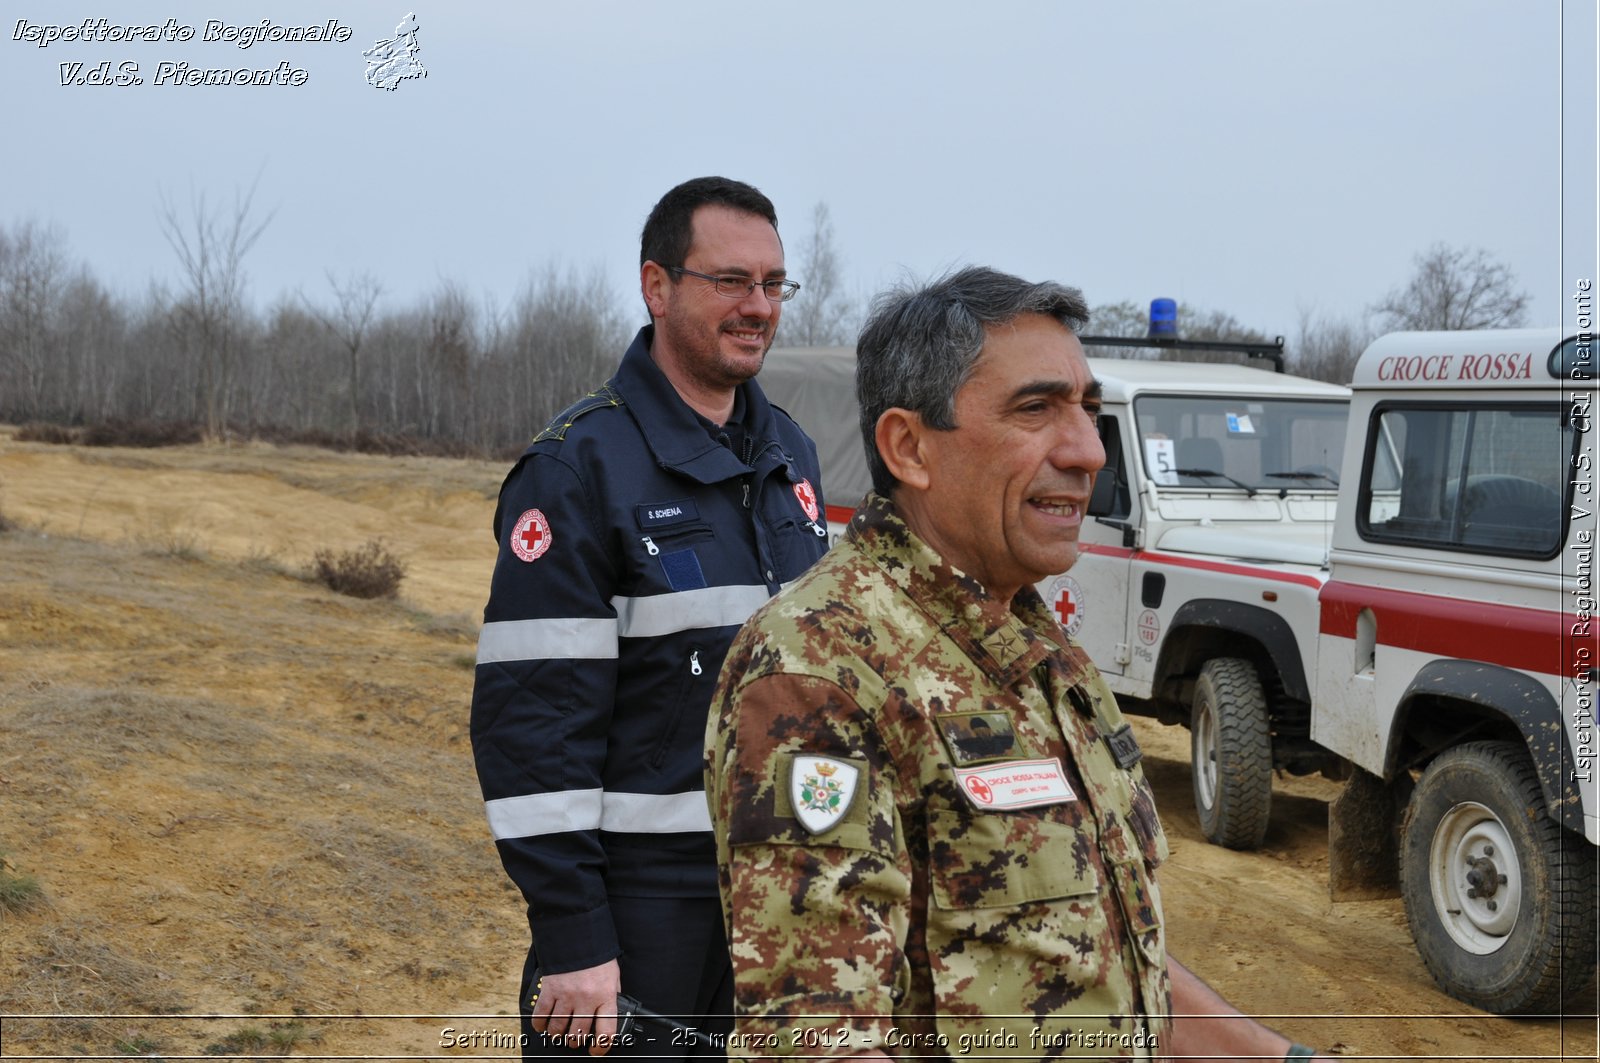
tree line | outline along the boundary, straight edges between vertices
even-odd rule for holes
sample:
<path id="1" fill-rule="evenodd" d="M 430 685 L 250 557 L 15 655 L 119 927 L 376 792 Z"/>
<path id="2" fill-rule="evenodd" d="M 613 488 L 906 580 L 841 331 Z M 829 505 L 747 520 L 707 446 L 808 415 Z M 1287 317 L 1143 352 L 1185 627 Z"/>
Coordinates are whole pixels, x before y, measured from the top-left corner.
<path id="1" fill-rule="evenodd" d="M 183 425 L 208 438 L 254 437 L 338 445 L 394 444 L 441 453 L 513 454 L 561 409 L 609 376 L 640 315 L 634 298 L 611 291 L 600 270 L 547 267 L 533 273 L 507 305 L 496 305 L 447 280 L 411 305 L 394 306 L 372 273 L 325 274 L 318 295 L 285 294 L 264 311 L 251 308 L 245 266 L 250 250 L 272 219 L 254 208 L 252 193 L 242 193 L 224 205 L 196 195 L 183 205 L 164 200 L 157 216 L 179 267 L 178 280 L 130 298 L 114 296 L 84 264 L 73 260 L 60 227 L 30 219 L 0 227 L 0 422 L 84 427 L 114 424 Z M 1301 314 L 1298 335 L 1288 346 L 1291 372 L 1346 383 L 1357 356 L 1373 337 L 1392 328 L 1479 328 L 1522 324 L 1528 301 L 1508 269 L 1483 252 L 1437 245 L 1416 257 L 1414 276 L 1352 321 Z M 805 291 L 786 310 L 779 337 L 784 344 L 830 346 L 852 344 L 865 302 L 843 288 L 843 264 L 826 204 L 818 204 L 796 248 Z M 1180 307 L 1180 328 L 1185 338 L 1266 341 L 1271 338 L 1222 312 Z M 1090 333 L 1141 336 L 1147 324 L 1143 304 L 1123 301 L 1094 308 Z M 1162 357 L 1195 358 L 1194 352 L 1167 352 Z"/>

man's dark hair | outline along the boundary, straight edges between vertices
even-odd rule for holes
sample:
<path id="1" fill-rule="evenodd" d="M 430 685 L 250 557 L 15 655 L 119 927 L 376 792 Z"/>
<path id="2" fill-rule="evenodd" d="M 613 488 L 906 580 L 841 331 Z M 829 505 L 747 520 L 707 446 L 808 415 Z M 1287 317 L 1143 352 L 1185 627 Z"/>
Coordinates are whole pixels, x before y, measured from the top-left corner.
<path id="1" fill-rule="evenodd" d="M 939 430 L 953 430 L 955 394 L 968 380 L 981 354 L 988 328 L 1009 323 L 1024 313 L 1051 316 L 1075 335 L 1086 325 L 1090 311 L 1080 290 L 1052 282 L 1032 283 L 987 267 L 967 267 L 921 287 L 901 286 L 878 296 L 857 343 L 856 392 L 867 461 L 875 492 L 886 497 L 898 483 L 877 451 L 874 431 L 879 418 L 888 408 L 902 408 L 918 414 L 926 425 Z"/>
<path id="2" fill-rule="evenodd" d="M 692 216 L 700 206 L 718 205 L 762 217 L 777 229 L 777 217 L 772 203 L 764 194 L 750 184 L 711 175 L 686 181 L 668 191 L 656 204 L 646 221 L 641 234 L 640 266 L 651 260 L 663 266 L 682 266 L 689 251 L 692 238 Z"/>

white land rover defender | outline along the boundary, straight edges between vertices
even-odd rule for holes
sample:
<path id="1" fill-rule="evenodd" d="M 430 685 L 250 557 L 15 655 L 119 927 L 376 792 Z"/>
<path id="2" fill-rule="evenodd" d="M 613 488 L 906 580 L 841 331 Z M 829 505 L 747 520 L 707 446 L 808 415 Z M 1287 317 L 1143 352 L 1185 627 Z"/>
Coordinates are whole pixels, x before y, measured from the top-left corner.
<path id="1" fill-rule="evenodd" d="M 1328 584 L 1323 589 L 1310 738 L 1358 768 L 1330 813 L 1330 868 L 1335 899 L 1402 894 L 1419 953 L 1443 990 L 1466 1002 L 1503 1015 L 1551 1012 L 1575 1001 L 1594 1007 L 1597 945 L 1595 675 L 1600 659 L 1595 620 L 1595 364 L 1592 340 L 1546 330 L 1391 334 L 1371 344 L 1357 365 Z"/>
<path id="2" fill-rule="evenodd" d="M 1332 762 L 1308 740 L 1319 591 L 1324 582 L 1348 407 L 1347 388 L 1239 365 L 1091 358 L 1091 369 L 1104 388 L 1101 430 L 1107 456 L 1080 537 L 1082 555 L 1071 571 L 1039 585 L 1067 631 L 1083 645 L 1127 710 L 1191 726 L 1193 792 L 1203 831 L 1215 843 L 1238 849 L 1259 846 L 1268 828 L 1273 771 L 1307 774 Z"/>

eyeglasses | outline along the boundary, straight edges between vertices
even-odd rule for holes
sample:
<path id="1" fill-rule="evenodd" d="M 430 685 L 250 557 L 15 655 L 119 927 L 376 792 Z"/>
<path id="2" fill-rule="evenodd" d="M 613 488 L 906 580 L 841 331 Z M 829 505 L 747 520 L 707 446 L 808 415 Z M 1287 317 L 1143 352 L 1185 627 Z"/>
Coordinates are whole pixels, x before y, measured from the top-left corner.
<path id="1" fill-rule="evenodd" d="M 742 277 L 725 275 L 720 276 L 705 274 L 679 266 L 664 267 L 670 272 L 692 276 L 713 282 L 717 293 L 725 297 L 739 299 L 747 298 L 759 285 L 770 302 L 786 302 L 793 298 L 801 288 L 800 283 L 790 280 L 751 281 Z"/>

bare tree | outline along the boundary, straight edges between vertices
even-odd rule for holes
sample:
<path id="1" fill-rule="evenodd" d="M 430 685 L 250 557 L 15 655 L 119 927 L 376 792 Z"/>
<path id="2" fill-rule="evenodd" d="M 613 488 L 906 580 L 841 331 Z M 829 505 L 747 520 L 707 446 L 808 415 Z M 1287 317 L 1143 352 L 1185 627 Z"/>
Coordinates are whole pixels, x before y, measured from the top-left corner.
<path id="1" fill-rule="evenodd" d="M 1316 317 L 1310 309 L 1302 308 L 1299 314 L 1297 338 L 1293 346 L 1292 371 L 1299 375 L 1342 385 L 1351 382 L 1354 368 L 1361 354 L 1374 337 L 1366 321 L 1335 320 L 1326 316 Z"/>
<path id="2" fill-rule="evenodd" d="M 1091 335 L 1135 338 L 1147 335 L 1149 324 L 1146 306 L 1132 300 L 1124 300 L 1119 302 L 1092 307 L 1085 334 Z M 1158 353 L 1155 348 L 1133 348 L 1098 345 L 1087 345 L 1084 352 L 1091 357 L 1134 359 L 1154 359 Z"/>
<path id="3" fill-rule="evenodd" d="M 30 220 L 21 223 L 11 236 L 0 230 L 0 373 L 0 381 L 8 381 L 6 405 L 31 420 L 43 416 L 48 398 L 50 373 L 58 355 L 62 296 L 67 270 L 63 233 L 56 225 L 45 226 Z"/>
<path id="4" fill-rule="evenodd" d="M 339 341 L 347 357 L 349 412 L 351 428 L 358 433 L 363 426 L 360 406 L 361 396 L 361 348 L 374 314 L 376 304 L 383 291 L 382 286 L 370 273 L 351 275 L 342 283 L 329 271 L 327 277 L 336 298 L 336 304 L 331 312 L 325 312 L 306 302 L 307 308 Z"/>
<path id="5" fill-rule="evenodd" d="M 493 423 L 484 425 L 484 441 L 498 446 L 527 440 L 563 408 L 603 382 L 615 364 L 618 351 L 626 345 L 629 329 L 602 270 L 595 266 L 584 272 L 550 266 L 531 274 L 503 320 L 493 354 L 498 364 L 485 381 L 494 389 L 477 403 L 482 408 L 500 410 Z"/>
<path id="6" fill-rule="evenodd" d="M 121 383 L 125 362 L 121 355 L 126 342 L 128 318 L 124 307 L 107 292 L 85 266 L 80 266 L 64 287 L 60 304 L 64 325 L 61 337 L 62 355 L 58 361 L 58 407 L 71 419 L 77 421 L 100 421 L 112 415 L 113 398 Z"/>
<path id="7" fill-rule="evenodd" d="M 203 409 L 207 435 L 215 439 L 225 434 L 236 360 L 243 345 L 242 326 L 245 280 L 243 260 L 272 219 L 272 213 L 258 221 L 251 215 L 255 183 L 246 194 L 236 194 L 232 211 L 208 208 L 204 193 L 192 193 L 187 217 L 163 194 L 158 220 L 164 236 L 177 256 L 188 289 L 174 305 L 176 330 L 185 348 L 199 358 L 198 405 Z"/>
<path id="8" fill-rule="evenodd" d="M 471 439 L 475 412 L 468 400 L 475 325 L 477 318 L 476 308 L 458 284 L 445 279 L 429 298 L 423 321 L 424 335 L 413 383 L 421 433 L 428 438 Z"/>
<path id="9" fill-rule="evenodd" d="M 1407 284 L 1395 289 L 1373 307 L 1384 330 L 1461 330 L 1517 326 L 1524 322 L 1529 296 L 1517 289 L 1516 278 L 1508 266 L 1493 259 L 1483 249 L 1453 248 L 1440 242 L 1414 258 L 1415 272 Z"/>
<path id="10" fill-rule="evenodd" d="M 835 243 L 830 210 L 825 202 L 818 202 L 814 207 L 810 232 L 801 246 L 799 279 L 803 286 L 797 298 L 785 308 L 782 332 L 785 343 L 802 346 L 839 346 L 851 342 L 854 307 L 843 289 L 842 260 Z"/>

